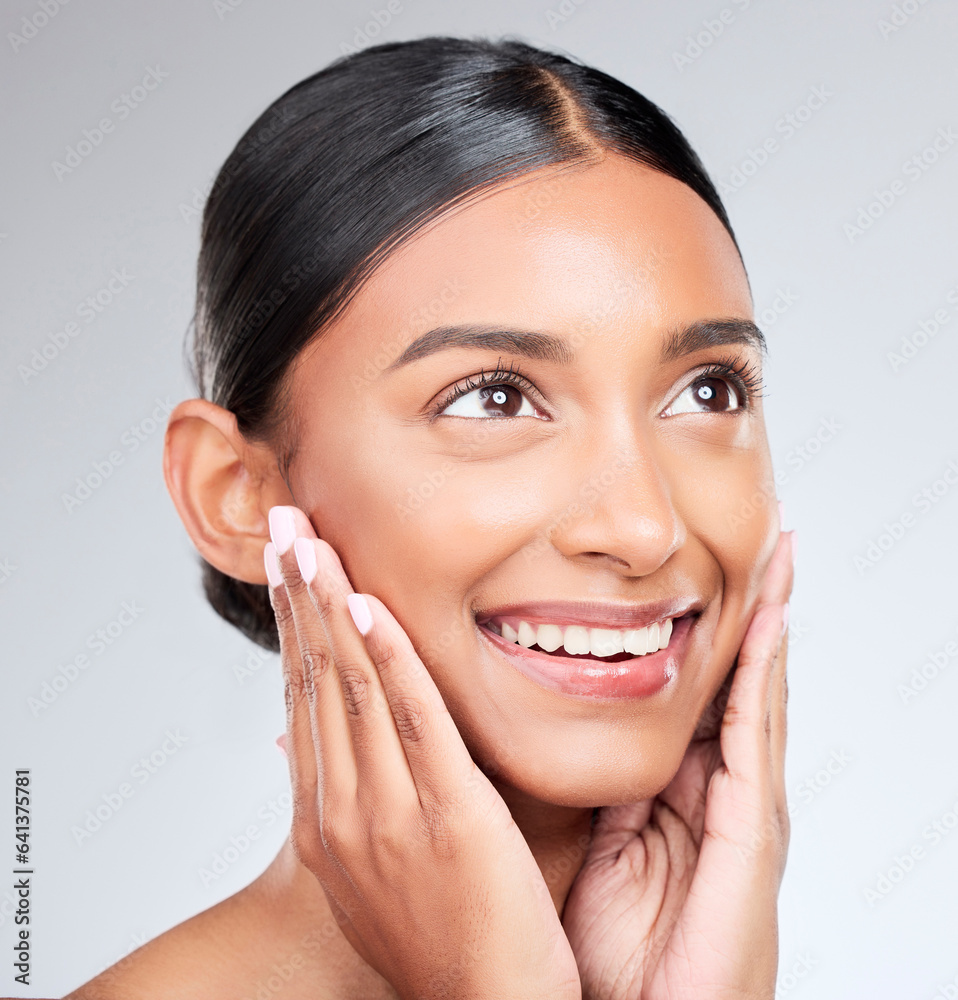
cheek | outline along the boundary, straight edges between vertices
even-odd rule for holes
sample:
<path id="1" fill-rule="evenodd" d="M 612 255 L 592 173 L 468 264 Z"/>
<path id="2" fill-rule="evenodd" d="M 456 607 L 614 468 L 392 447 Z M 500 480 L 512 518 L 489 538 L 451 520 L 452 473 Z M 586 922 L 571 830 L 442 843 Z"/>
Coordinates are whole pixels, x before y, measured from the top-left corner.
<path id="1" fill-rule="evenodd" d="M 406 443 L 368 428 L 352 438 L 353 445 L 324 446 L 312 453 L 323 456 L 302 475 L 297 495 L 319 533 L 337 552 L 355 590 L 375 594 L 389 608 L 426 659 L 438 636 L 449 632 L 464 633 L 469 626 L 469 602 L 476 583 L 531 537 L 545 499 L 534 487 L 533 476 L 502 476 L 483 465 L 444 455 L 418 454 Z"/>
<path id="2" fill-rule="evenodd" d="M 773 474 L 767 448 L 757 448 L 712 461 L 686 480 L 694 490 L 684 501 L 689 532 L 708 551 L 720 574 L 720 606 L 715 628 L 709 671 L 709 689 L 717 688 L 731 667 L 752 616 L 765 574 L 779 537 L 779 519 Z"/>

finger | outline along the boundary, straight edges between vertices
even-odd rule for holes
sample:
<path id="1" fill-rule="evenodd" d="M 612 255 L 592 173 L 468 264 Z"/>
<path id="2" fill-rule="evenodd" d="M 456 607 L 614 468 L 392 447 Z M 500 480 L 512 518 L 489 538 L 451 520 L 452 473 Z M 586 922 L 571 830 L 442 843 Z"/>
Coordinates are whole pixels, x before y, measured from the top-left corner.
<path id="1" fill-rule="evenodd" d="M 324 540 L 299 538 L 294 547 L 310 582 L 303 593 L 310 607 L 303 610 L 304 630 L 323 633 L 307 640 L 314 646 L 325 645 L 326 678 L 331 683 L 338 677 L 344 709 L 340 710 L 348 731 L 357 777 L 356 795 L 371 802 L 394 801 L 407 790 L 411 800 L 415 795 L 414 785 L 398 730 L 379 673 L 351 616 L 347 600 L 354 592 L 334 550 Z M 317 709 L 322 698 L 317 690 Z"/>
<path id="2" fill-rule="evenodd" d="M 782 635 L 773 670 L 770 687 L 769 731 L 772 778 L 776 807 L 780 814 L 787 814 L 787 799 L 785 787 L 785 753 L 787 734 L 787 655 L 788 651 L 787 608 L 786 604 L 785 619 L 785 631 Z"/>
<path id="3" fill-rule="evenodd" d="M 788 691 L 787 674 L 788 634 L 787 625 L 788 609 L 786 605 L 786 623 L 772 677 L 770 689 L 770 737 L 773 780 L 777 808 L 783 813 L 787 813 L 787 798 L 785 788 L 785 752 L 787 736 L 787 709 Z M 788 589 L 789 597 L 794 576 L 795 531 L 788 532 L 791 573 Z"/>
<path id="4" fill-rule="evenodd" d="M 286 709 L 286 740 L 285 751 L 289 766 L 294 818 L 293 829 L 315 829 L 317 820 L 317 770 L 308 700 L 302 680 L 303 675 L 299 658 L 298 641 L 274 545 L 270 541 L 264 548 L 264 560 L 271 603 L 273 607 L 279 633 Z M 293 847 L 298 852 L 303 845 L 294 842 Z"/>
<path id="5" fill-rule="evenodd" d="M 359 595 L 369 613 L 368 621 L 360 621 L 366 628 L 363 638 L 369 655 L 377 669 L 420 801 L 425 806 L 447 802 L 452 791 L 468 787 L 470 782 L 483 780 L 435 683 L 405 631 L 383 603 L 375 595 Z"/>
<path id="6" fill-rule="evenodd" d="M 723 760 L 730 773 L 757 789 L 770 783 L 771 690 L 773 670 L 781 643 L 784 607 L 791 588 L 791 542 L 787 533 L 780 533 L 779 541 L 768 568 L 760 593 L 758 605 L 742 642 L 720 732 L 720 740 Z"/>
<path id="7" fill-rule="evenodd" d="M 635 803 L 631 803 L 601 807 L 592 830 L 592 839 L 589 851 L 590 859 L 597 861 L 617 857 L 624 847 L 643 831 L 648 824 L 653 811 L 654 797 Z"/>
<path id="8" fill-rule="evenodd" d="M 357 766 L 353 750 L 342 687 L 332 657 L 324 625 L 318 616 L 301 573 L 293 544 L 296 538 L 316 538 L 306 515 L 296 507 L 272 507 L 269 513 L 270 530 L 276 546 L 291 618 L 294 625 L 300 669 L 300 682 L 306 695 L 313 747 L 312 752 L 317 765 L 320 803 L 336 797 L 349 802 L 354 798 L 357 785 Z"/>

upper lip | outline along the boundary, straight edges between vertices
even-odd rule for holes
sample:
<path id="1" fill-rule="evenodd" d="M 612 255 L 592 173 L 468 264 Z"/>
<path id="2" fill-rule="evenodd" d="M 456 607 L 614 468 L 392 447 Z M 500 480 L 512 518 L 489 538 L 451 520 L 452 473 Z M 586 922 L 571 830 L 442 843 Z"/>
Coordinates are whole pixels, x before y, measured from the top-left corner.
<path id="1" fill-rule="evenodd" d="M 688 613 L 700 610 L 702 603 L 690 598 L 670 598 L 641 604 L 615 603 L 595 601 L 568 601 L 546 600 L 518 603 L 477 611 L 475 615 L 477 624 L 484 624 L 494 617 L 512 616 L 536 624 L 550 623 L 622 630 L 642 628 L 665 619 L 681 617 Z"/>

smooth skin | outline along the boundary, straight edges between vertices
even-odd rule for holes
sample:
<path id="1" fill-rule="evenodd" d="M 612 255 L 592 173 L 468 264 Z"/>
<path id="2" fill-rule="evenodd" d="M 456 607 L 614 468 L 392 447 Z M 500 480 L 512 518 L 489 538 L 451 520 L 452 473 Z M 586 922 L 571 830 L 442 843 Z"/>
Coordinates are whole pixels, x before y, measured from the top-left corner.
<path id="1" fill-rule="evenodd" d="M 717 344 L 663 358 L 674 329 L 704 319 L 753 318 L 745 271 L 728 234 L 706 204 L 682 183 L 612 153 L 594 164 L 530 174 L 447 213 L 384 262 L 340 317 L 300 354 L 291 373 L 292 424 L 282 441 L 251 441 L 239 434 L 233 414 L 205 400 L 186 400 L 169 417 L 164 464 L 168 489 L 195 546 L 209 562 L 238 579 L 264 584 L 271 509 L 287 507 L 316 558 L 317 574 L 306 588 L 287 534 L 278 562 L 283 582 L 272 588 L 289 691 L 288 742 L 295 805 L 291 839 L 263 875 L 240 893 L 165 933 L 73 996 L 244 996 L 278 962 L 300 958 L 283 997 L 507 996 L 510 981 L 535 995 L 617 998 L 772 998 L 777 960 L 776 902 L 789 838 L 784 783 L 786 672 L 782 618 L 792 585 L 792 534 L 781 533 L 760 396 L 724 413 L 680 406 L 704 366 L 727 359 L 761 368 L 761 354 L 751 343 Z M 518 673 L 479 631 L 474 615 L 495 605 L 541 600 L 590 600 L 624 607 L 680 595 L 700 608 L 677 676 L 660 692 L 642 699 L 588 699 L 550 691 Z M 503 347 L 452 347 L 391 370 L 390 364 L 425 330 L 441 324 L 479 324 L 546 333 L 565 342 L 573 359 L 530 358 Z M 521 369 L 529 385 L 505 390 L 521 416 L 485 416 L 474 394 L 448 404 L 449 390 L 499 363 Z M 344 604 L 349 591 L 368 595 L 374 623 L 364 641 Z M 279 471 L 279 456 L 293 444 L 288 480 Z M 313 694 L 302 672 L 304 635 Z M 592 806 L 604 807 L 593 832 Z"/>

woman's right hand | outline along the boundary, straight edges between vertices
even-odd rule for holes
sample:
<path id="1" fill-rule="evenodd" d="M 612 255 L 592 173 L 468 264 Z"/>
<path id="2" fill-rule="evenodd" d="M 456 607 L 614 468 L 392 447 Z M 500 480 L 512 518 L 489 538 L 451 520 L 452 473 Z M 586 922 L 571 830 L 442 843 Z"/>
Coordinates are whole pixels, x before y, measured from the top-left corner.
<path id="1" fill-rule="evenodd" d="M 292 847 L 299 861 L 317 877 L 346 938 L 362 958 L 408 1000 L 455 998 L 510 1000 L 581 1000 L 581 989 L 575 959 L 539 867 L 500 795 L 472 759 L 432 679 L 401 626 L 377 598 L 364 594 L 372 619 L 364 639 L 351 618 L 346 597 L 354 593 L 335 550 L 318 537 L 302 510 L 288 506 L 270 510 L 271 541 L 264 554 L 280 639 L 287 708 L 287 749 L 293 794 Z"/>

